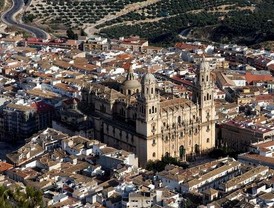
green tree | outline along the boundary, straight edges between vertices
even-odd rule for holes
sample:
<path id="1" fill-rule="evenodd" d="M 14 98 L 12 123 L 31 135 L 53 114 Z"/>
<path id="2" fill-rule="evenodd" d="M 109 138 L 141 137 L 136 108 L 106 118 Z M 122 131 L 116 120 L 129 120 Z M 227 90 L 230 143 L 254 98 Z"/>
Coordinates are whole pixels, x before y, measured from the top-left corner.
<path id="1" fill-rule="evenodd" d="M 67 36 L 69 39 L 73 39 L 74 40 L 78 39 L 78 35 L 75 33 L 74 32 L 70 27 L 67 31 Z"/>

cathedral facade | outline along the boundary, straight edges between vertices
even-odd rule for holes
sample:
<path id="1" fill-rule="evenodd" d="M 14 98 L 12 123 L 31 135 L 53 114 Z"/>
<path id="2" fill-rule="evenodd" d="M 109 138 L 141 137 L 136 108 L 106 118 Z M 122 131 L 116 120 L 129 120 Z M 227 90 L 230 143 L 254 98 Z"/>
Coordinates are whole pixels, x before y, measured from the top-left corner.
<path id="1" fill-rule="evenodd" d="M 153 74 L 149 72 L 143 76 L 140 83 L 134 76 L 133 69 L 130 69 L 125 80 L 117 90 L 98 84 L 92 84 L 82 90 L 82 103 L 89 111 L 94 122 L 95 134 L 95 138 L 100 140 L 110 146 L 133 152 L 138 156 L 140 165 L 144 167 L 148 160 L 160 160 L 163 156 L 167 155 L 178 158 L 183 161 L 190 157 L 197 155 L 212 149 L 215 145 L 215 110 L 213 94 L 214 85 L 211 76 L 209 64 L 204 58 L 198 67 L 196 80 L 193 87 L 192 96 L 192 100 L 183 98 L 177 98 L 167 99 L 162 97 L 157 90 L 157 81 Z"/>

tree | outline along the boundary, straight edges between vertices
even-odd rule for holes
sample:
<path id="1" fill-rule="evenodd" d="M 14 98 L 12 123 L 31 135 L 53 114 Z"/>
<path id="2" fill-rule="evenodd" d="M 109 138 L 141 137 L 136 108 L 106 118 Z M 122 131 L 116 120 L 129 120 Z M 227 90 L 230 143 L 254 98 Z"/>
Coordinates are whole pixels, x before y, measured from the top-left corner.
<path id="1" fill-rule="evenodd" d="M 154 161 L 150 160 L 147 162 L 146 169 L 148 170 L 152 170 L 156 172 L 159 172 L 164 170 L 166 165 L 171 164 L 172 164 L 183 167 L 183 168 L 187 168 L 187 164 L 183 163 L 179 161 L 175 158 L 168 155 L 164 156 L 163 156 L 161 160 L 156 160 Z"/>
<path id="2" fill-rule="evenodd" d="M 75 33 L 74 32 L 70 27 L 67 31 L 67 36 L 69 39 L 73 39 L 74 40 L 78 39 L 78 35 Z"/>
<path id="3" fill-rule="evenodd" d="M 81 28 L 80 33 L 81 36 L 86 36 L 87 35 L 83 29 L 84 28 Z"/>

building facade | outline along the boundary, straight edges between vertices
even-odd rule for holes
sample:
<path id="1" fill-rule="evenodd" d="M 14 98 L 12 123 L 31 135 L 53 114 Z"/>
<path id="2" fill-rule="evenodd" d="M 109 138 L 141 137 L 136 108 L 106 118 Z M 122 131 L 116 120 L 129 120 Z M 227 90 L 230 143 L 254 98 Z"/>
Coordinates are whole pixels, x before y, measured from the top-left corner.
<path id="1" fill-rule="evenodd" d="M 38 101 L 28 105 L 10 103 L 4 106 L 0 113 L 1 128 L 0 133 L 0 139 L 6 141 L 10 141 L 15 142 L 20 140 L 22 141 L 40 130 L 44 129 L 51 126 L 53 115 L 54 117 L 54 108 L 47 104 L 42 101 Z"/>
<path id="2" fill-rule="evenodd" d="M 94 84 L 84 87 L 82 94 L 82 106 L 87 110 L 94 120 L 95 130 L 95 138 L 100 139 L 105 143 L 116 148 L 134 152 L 139 158 L 140 165 L 144 166 L 148 160 L 157 160 L 167 155 L 184 160 L 188 158 L 212 149 L 215 145 L 215 110 L 213 94 L 214 85 L 211 77 L 209 63 L 203 59 L 197 70 L 197 78 L 194 84 L 192 100 L 181 98 L 165 98 L 158 93 L 157 86 L 157 81 L 153 74 L 149 72 L 143 76 L 140 84 L 134 76 L 133 69 L 129 70 L 126 80 L 121 84 L 120 89 L 116 90 L 99 84 Z"/>

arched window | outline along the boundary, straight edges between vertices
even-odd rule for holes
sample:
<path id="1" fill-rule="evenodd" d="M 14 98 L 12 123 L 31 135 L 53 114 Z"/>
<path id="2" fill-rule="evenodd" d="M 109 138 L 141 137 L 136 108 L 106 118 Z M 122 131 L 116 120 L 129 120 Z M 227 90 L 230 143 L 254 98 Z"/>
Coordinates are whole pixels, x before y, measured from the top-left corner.
<path id="1" fill-rule="evenodd" d="M 151 94 L 153 94 L 153 88 L 151 88 Z"/>
<path id="2" fill-rule="evenodd" d="M 178 116 L 178 120 L 177 118 L 178 124 L 181 124 L 181 116 Z"/>
<path id="3" fill-rule="evenodd" d="M 208 74 L 206 77 L 206 81 L 208 81 Z"/>
<path id="4" fill-rule="evenodd" d="M 195 144 L 195 152 L 196 154 L 200 152 L 200 148 L 198 144 Z"/>
<path id="5" fill-rule="evenodd" d="M 183 145 L 181 145 L 179 149 L 180 160 L 181 159 L 185 156 L 185 149 Z"/>
<path id="6" fill-rule="evenodd" d="M 154 113 L 154 106 L 152 106 L 152 113 Z"/>
<path id="7" fill-rule="evenodd" d="M 209 100 L 209 93 L 207 93 L 207 100 Z"/>
<path id="8" fill-rule="evenodd" d="M 154 152 L 153 151 L 152 157 L 156 157 L 156 153 Z"/>

